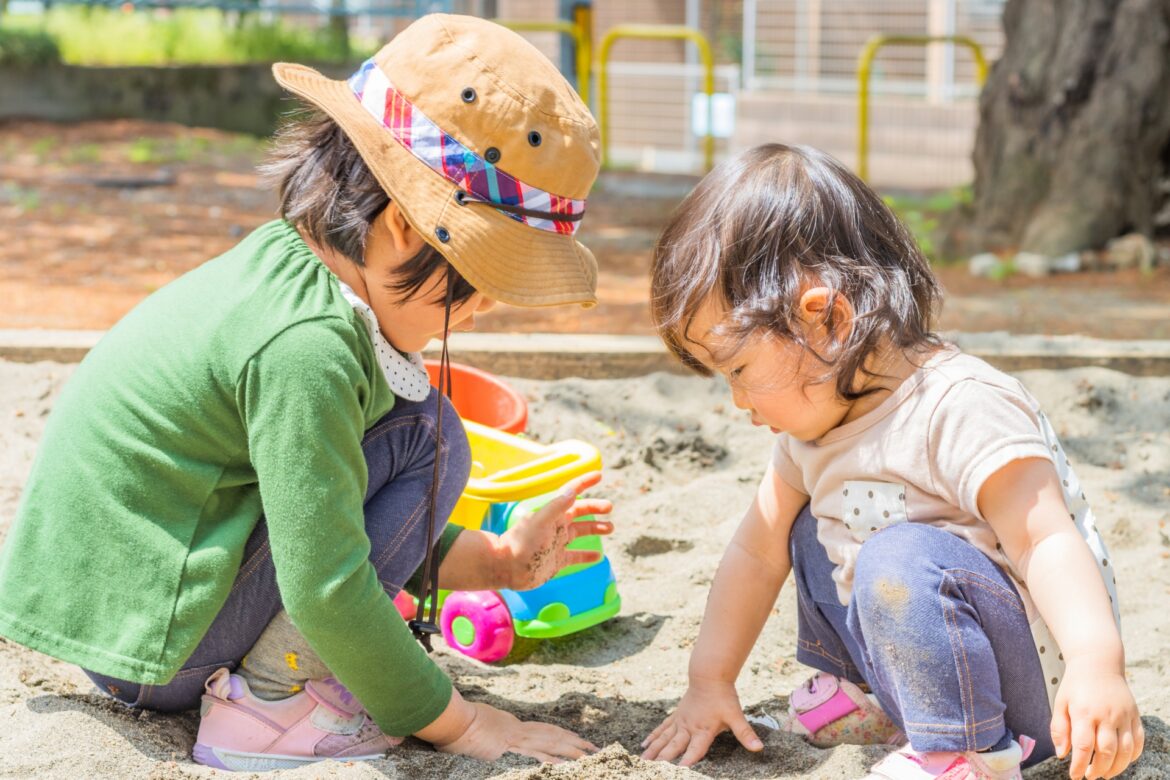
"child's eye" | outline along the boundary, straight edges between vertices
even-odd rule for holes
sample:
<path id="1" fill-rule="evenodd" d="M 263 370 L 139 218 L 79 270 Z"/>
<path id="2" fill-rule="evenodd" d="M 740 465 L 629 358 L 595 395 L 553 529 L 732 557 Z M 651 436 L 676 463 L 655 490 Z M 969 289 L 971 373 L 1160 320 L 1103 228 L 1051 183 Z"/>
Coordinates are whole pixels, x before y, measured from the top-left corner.
<path id="1" fill-rule="evenodd" d="M 729 377 L 733 379 L 738 378 L 742 373 L 744 369 L 744 365 L 734 369 L 729 372 Z"/>

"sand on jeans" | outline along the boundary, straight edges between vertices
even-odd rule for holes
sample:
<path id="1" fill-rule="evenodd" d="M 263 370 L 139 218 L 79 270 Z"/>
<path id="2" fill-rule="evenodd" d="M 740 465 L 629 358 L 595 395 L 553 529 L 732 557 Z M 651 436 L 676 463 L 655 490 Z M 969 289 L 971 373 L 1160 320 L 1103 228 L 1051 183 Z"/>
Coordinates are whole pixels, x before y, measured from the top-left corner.
<path id="1" fill-rule="evenodd" d="M 818 750 L 789 735 L 763 732 L 766 748 L 750 755 L 725 734 L 694 771 L 638 759 L 638 744 L 678 700 L 684 690 L 687 662 L 718 558 L 763 473 L 771 438 L 732 407 L 719 381 L 660 374 L 629 380 L 513 381 L 531 399 L 531 435 L 544 441 L 578 437 L 602 449 L 607 478 L 595 494 L 614 499 L 616 530 L 606 547 L 619 579 L 624 608 L 615 620 L 575 636 L 525 645 L 526 658 L 502 665 L 485 666 L 442 648 L 435 655 L 466 696 L 577 730 L 604 749 L 582 761 L 547 767 L 514 755 L 492 764 L 437 753 L 412 740 L 383 761 L 344 764 L 331 762 L 279 773 L 287 778 L 570 778 L 675 778 L 699 774 L 717 777 L 850 779 L 861 775 L 885 750 L 876 746 Z M 1146 753 L 1124 778 L 1170 778 L 1170 650 L 1170 527 L 1170 378 L 1137 379 L 1101 369 L 1026 372 L 1019 375 L 1044 404 L 1086 485 L 1117 568 L 1129 673 L 1147 728 Z M 0 778 L 174 778 L 223 776 L 189 760 L 197 724 L 196 714 L 165 715 L 127 710 L 97 693 L 78 669 L 0 639 Z M 72 365 L 0 363 L 0 538 L 7 532 L 48 411 Z M 795 611 L 793 590 L 786 587 L 738 682 L 742 700 L 751 711 L 783 712 L 788 692 L 809 673 L 794 660 Z M 1027 772 L 1029 780 L 1067 777 L 1067 763 L 1052 760 Z"/>

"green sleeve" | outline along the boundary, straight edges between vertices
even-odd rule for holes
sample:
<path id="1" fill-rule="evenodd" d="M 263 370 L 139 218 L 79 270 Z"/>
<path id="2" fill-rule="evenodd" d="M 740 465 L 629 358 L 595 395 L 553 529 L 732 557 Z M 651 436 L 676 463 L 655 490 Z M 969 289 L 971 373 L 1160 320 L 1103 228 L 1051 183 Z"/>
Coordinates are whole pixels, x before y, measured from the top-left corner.
<path id="1" fill-rule="evenodd" d="M 438 563 L 441 565 L 459 535 L 464 529 L 460 526 L 449 522 L 443 533 L 437 541 L 437 552 Z M 404 585 L 404 589 L 416 598 L 421 597 L 423 583 L 425 560 Z"/>
<path id="2" fill-rule="evenodd" d="M 368 476 L 361 446 L 365 425 L 363 405 L 372 391 L 358 358 L 358 337 L 349 324 L 332 318 L 300 323 L 282 332 L 249 360 L 240 378 L 237 390 L 268 529 L 279 590 L 289 617 L 329 669 L 355 694 L 385 734 L 407 736 L 435 720 L 444 711 L 452 692 L 451 682 L 419 646 L 384 590 L 369 559 L 370 543 L 364 529 L 363 502 Z"/>

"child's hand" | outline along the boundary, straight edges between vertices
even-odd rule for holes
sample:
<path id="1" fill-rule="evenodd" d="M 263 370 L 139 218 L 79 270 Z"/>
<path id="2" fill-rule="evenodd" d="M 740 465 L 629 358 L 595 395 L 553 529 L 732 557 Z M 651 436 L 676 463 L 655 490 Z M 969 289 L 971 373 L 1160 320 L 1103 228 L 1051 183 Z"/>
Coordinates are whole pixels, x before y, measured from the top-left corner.
<path id="1" fill-rule="evenodd" d="M 1071 750 L 1070 777 L 1076 780 L 1083 778 L 1113 778 L 1140 756 L 1144 746 L 1144 732 L 1133 696 L 1123 675 L 1109 669 L 1103 670 L 1095 661 L 1072 659 L 1067 664 L 1064 678 L 1057 693 L 1051 727 L 1052 738 L 1058 756 L 1063 757 Z"/>
<path id="2" fill-rule="evenodd" d="M 598 750 L 593 744 L 562 728 L 546 723 L 521 721 L 511 714 L 482 703 L 469 703 L 474 710 L 474 716 L 464 732 L 449 743 L 434 743 L 435 748 L 442 752 L 461 754 L 487 761 L 497 760 L 505 753 L 510 752 L 532 757 L 544 762 L 558 763 L 566 759 L 576 759 Z"/>
<path id="3" fill-rule="evenodd" d="M 724 730 L 730 730 L 744 747 L 754 752 L 762 750 L 763 744 L 745 717 L 733 683 L 717 681 L 697 681 L 693 680 L 674 713 L 667 717 L 642 743 L 644 759 L 671 761 L 681 755 L 680 766 L 689 767 L 703 758 L 715 737 Z"/>
<path id="4" fill-rule="evenodd" d="M 609 514 L 613 505 L 607 500 L 591 499 L 575 500 L 582 491 L 597 484 L 601 479 L 601 472 L 591 472 L 568 483 L 562 491 L 540 510 L 519 519 L 499 540 L 505 569 L 504 585 L 514 590 L 528 590 L 539 586 L 546 582 L 565 566 L 599 561 L 601 556 L 598 552 L 565 549 L 569 543 L 582 536 L 612 533 L 613 523 L 606 521 L 576 521 L 580 516 Z"/>

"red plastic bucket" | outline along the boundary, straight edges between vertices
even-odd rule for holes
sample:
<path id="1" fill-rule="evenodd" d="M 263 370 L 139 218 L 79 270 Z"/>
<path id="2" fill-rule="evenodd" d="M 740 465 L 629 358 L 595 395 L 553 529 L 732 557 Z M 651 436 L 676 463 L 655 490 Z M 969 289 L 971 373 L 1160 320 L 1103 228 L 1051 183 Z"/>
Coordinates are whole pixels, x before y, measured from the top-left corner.
<path id="1" fill-rule="evenodd" d="M 463 364 L 451 363 L 451 396 L 453 404 L 461 418 L 510 433 L 521 433 L 526 429 L 528 409 L 526 400 L 513 388 L 492 374 Z M 439 366 L 438 361 L 426 360 L 425 364 L 432 384 L 437 387 Z"/>

